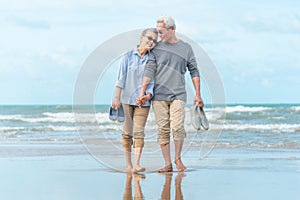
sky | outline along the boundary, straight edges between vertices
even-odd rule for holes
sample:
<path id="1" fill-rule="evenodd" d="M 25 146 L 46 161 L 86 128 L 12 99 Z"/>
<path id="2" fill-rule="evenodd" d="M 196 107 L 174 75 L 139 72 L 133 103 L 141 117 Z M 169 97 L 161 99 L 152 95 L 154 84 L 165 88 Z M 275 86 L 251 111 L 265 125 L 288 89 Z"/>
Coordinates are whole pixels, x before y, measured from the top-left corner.
<path id="1" fill-rule="evenodd" d="M 13 0 L 7 1 L 0 0 L 0 87 L 1 93 L 0 104 L 72 104 L 74 86 L 78 75 L 83 64 L 90 54 L 100 45 L 112 37 L 127 31 L 149 27 L 155 27 L 157 18 L 162 15 L 169 15 L 175 19 L 177 27 L 176 31 L 190 38 L 203 48 L 214 64 L 220 75 L 225 91 L 226 103 L 254 103 L 300 103 L 300 54 L 300 2 L 295 0 L 266 0 L 262 1 L 218 0 L 206 1 L 202 0 L 142 1 L 135 0 L 129 1 L 105 0 Z M 97 103 L 109 104 L 113 92 L 104 85 L 99 85 L 100 89 L 107 98 L 101 99 Z M 108 78 L 114 81 L 113 72 Z"/>

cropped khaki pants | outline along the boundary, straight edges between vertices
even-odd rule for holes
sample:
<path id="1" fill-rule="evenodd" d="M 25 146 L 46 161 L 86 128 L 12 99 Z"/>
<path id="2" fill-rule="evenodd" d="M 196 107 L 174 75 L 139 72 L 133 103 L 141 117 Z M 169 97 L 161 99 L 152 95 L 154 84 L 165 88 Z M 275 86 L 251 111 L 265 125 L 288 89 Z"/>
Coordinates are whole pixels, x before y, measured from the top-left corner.
<path id="1" fill-rule="evenodd" d="M 155 120 L 158 126 L 158 143 L 161 144 L 166 144 L 170 143 L 170 133 L 172 129 L 173 139 L 176 140 L 182 140 L 186 137 L 186 133 L 184 128 L 185 110 L 185 102 L 181 100 L 167 101 L 152 100 L 152 104 L 155 116 Z"/>
<path id="2" fill-rule="evenodd" d="M 132 144 L 134 148 L 137 147 L 143 147 L 144 145 L 144 139 L 145 135 L 144 131 L 150 108 L 150 106 L 148 106 L 140 108 L 136 106 L 126 104 L 122 104 L 124 110 L 125 116 L 125 121 L 123 122 L 122 139 L 122 143 L 123 147 L 131 147 Z"/>

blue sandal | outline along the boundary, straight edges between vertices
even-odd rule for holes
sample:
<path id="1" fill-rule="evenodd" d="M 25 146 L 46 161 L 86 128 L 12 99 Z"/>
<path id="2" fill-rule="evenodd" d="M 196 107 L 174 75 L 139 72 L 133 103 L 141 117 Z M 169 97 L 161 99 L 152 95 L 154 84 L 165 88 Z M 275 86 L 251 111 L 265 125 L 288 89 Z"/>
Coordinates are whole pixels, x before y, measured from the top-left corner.
<path id="1" fill-rule="evenodd" d="M 125 117 L 124 112 L 122 105 L 121 105 L 117 111 L 117 118 L 119 122 L 124 122 L 125 121 Z"/>
<path id="2" fill-rule="evenodd" d="M 110 107 L 109 114 L 109 119 L 113 121 L 117 120 L 117 110 L 113 109 L 115 108 Z"/>
<path id="3" fill-rule="evenodd" d="M 201 130 L 201 126 L 204 130 L 208 130 L 209 128 L 209 123 L 206 116 L 204 111 L 202 107 L 200 107 L 198 103 L 197 103 L 192 106 L 191 114 L 191 118 L 192 124 L 196 130 Z"/>

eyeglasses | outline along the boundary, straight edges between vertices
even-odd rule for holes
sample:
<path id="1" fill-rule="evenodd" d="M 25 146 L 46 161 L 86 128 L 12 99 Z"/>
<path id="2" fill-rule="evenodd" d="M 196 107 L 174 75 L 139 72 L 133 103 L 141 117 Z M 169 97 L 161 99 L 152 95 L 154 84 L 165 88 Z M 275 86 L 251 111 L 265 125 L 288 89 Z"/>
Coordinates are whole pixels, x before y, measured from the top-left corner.
<path id="1" fill-rule="evenodd" d="M 145 35 L 145 38 L 146 36 L 148 40 L 154 42 L 152 43 L 157 43 L 157 40 L 150 36 Z"/>
<path id="2" fill-rule="evenodd" d="M 162 35 L 166 33 L 168 30 L 158 30 L 158 33 Z"/>

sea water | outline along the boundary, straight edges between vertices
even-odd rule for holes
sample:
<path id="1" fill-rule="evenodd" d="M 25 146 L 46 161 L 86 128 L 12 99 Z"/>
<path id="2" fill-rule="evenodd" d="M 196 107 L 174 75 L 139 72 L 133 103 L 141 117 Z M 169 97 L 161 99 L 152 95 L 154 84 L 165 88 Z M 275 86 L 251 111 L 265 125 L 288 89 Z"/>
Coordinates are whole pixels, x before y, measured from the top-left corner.
<path id="1" fill-rule="evenodd" d="M 80 113 L 81 116 L 79 120 L 74 120 L 74 113 L 71 105 L 2 105 L 0 108 L 0 143 L 12 142 L 16 143 L 20 142 L 57 143 L 61 142 L 68 143 L 79 142 L 78 130 L 87 132 L 96 130 L 119 136 L 121 131 L 122 124 L 109 120 L 108 115 L 109 105 L 95 105 L 95 113 Z M 215 129 L 222 130 L 218 142 L 218 146 L 225 148 L 255 147 L 264 148 L 275 148 L 300 149 L 300 105 L 296 104 L 278 104 L 244 105 L 240 104 L 238 105 L 227 105 L 225 109 L 226 112 L 223 121 L 220 117 L 216 117 L 210 114 L 219 108 L 210 106 L 204 109 L 209 120 L 211 130 Z M 151 134 L 155 134 L 157 129 L 152 111 L 151 111 L 146 128 L 146 133 Z M 185 126 L 187 133 L 195 131 L 190 123 L 190 116 L 187 112 Z M 188 106 L 186 111 L 189 112 Z"/>

